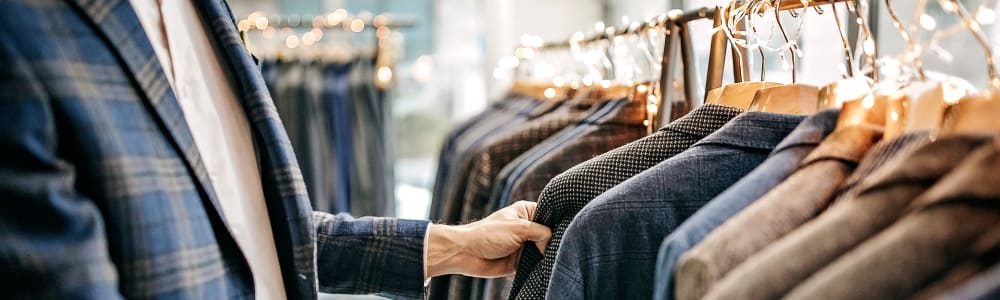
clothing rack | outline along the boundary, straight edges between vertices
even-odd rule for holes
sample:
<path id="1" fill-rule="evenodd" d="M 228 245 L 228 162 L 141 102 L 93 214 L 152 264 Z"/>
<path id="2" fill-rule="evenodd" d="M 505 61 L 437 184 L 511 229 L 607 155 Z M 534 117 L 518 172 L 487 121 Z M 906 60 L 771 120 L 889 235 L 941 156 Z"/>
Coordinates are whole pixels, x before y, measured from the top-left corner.
<path id="1" fill-rule="evenodd" d="M 409 28 L 414 27 L 419 23 L 415 17 L 401 16 L 396 16 L 388 17 L 384 15 L 380 15 L 368 18 L 346 18 L 338 22 L 338 25 L 328 25 L 325 21 L 320 27 L 312 21 L 318 17 L 327 18 L 323 15 L 273 15 L 267 18 L 271 22 L 273 22 L 271 26 L 279 27 L 304 28 L 330 28 L 340 26 L 339 24 L 349 24 L 355 20 L 361 20 L 365 30 L 376 29 L 383 26 L 393 28 Z"/>
<path id="2" fill-rule="evenodd" d="M 693 21 L 713 19 L 713 27 L 721 27 L 723 19 L 723 10 L 717 7 L 703 7 L 686 11 L 676 10 L 621 28 L 609 27 L 593 36 L 543 44 L 537 49 L 552 49 L 567 48 L 572 46 L 610 40 L 614 37 L 635 34 L 651 28 L 663 28 L 666 32 L 660 78 L 661 95 L 665 97 L 671 94 L 673 69 L 676 64 L 671 58 L 680 49 L 683 76 L 687 79 L 695 78 L 697 74 L 693 61 L 694 59 L 690 31 L 688 24 Z M 705 95 L 708 91 L 722 86 L 723 74 L 725 67 L 725 59 L 729 46 L 725 32 L 717 31 L 712 35 L 705 86 Z M 742 82 L 748 80 L 744 75 L 749 74 L 745 51 L 740 51 L 741 55 L 733 55 L 733 77 L 735 82 Z M 693 80 L 685 80 L 685 101 L 683 109 L 685 113 L 705 100 L 696 96 L 697 82 Z M 657 104 L 658 115 L 653 125 L 657 127 L 667 123 L 672 115 L 673 103 L 662 98 Z M 806 7 L 802 1 L 783 0 L 778 4 L 777 11 L 784 11 Z M 807 5 L 810 7 L 850 1 L 859 2 L 858 0 L 810 0 Z M 739 30 L 743 25 L 742 23 L 737 25 Z"/>

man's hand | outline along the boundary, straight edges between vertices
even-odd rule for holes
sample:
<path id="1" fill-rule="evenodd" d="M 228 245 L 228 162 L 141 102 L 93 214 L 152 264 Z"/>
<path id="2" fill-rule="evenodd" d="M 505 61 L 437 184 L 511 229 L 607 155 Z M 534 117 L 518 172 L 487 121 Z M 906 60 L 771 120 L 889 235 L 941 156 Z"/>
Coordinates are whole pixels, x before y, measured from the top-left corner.
<path id="1" fill-rule="evenodd" d="M 470 276 L 488 278 L 506 276 L 514 273 L 520 254 L 522 243 L 529 241 L 535 242 L 537 247 L 543 251 L 551 236 L 551 230 L 546 226 L 531 222 L 537 205 L 533 202 L 519 201 L 510 206 L 496 212 L 484 219 L 467 225 L 453 226 L 431 224 L 428 228 L 428 238 L 425 255 L 425 278 L 448 274 L 460 274 Z"/>

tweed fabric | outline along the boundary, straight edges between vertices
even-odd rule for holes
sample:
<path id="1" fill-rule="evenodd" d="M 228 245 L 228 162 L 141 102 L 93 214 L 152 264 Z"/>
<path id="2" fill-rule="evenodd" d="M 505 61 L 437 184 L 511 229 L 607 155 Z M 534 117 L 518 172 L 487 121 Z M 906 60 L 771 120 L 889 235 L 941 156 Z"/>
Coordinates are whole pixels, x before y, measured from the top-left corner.
<path id="1" fill-rule="evenodd" d="M 245 258 L 229 233 L 203 163 L 169 83 L 128 0 L 99 0 L 89 1 L 35 0 L 0 2 L 0 74 L 0 193 L 8 199 L 0 204 L 0 278 L 5 283 L 0 298 L 20 299 L 85 298 L 89 299 L 150 298 L 231 299 L 252 298 L 255 292 Z M 324 270 L 324 275 L 339 271 L 339 276 L 322 278 L 324 289 L 348 292 L 389 291 L 402 296 L 419 297 L 422 291 L 422 250 L 427 221 L 328 219 L 321 213 L 314 219 L 303 179 L 285 131 L 255 63 L 244 47 L 225 1 L 194 1 L 232 79 L 255 142 L 268 211 L 287 294 L 290 299 L 315 298 L 319 287 L 316 263 L 344 257 L 365 257 L 364 269 L 393 269 L 403 275 L 367 275 L 354 269 Z M 384 242 L 386 236 L 403 237 L 404 246 Z M 333 238 L 317 243 L 316 230 Z"/>
<path id="2" fill-rule="evenodd" d="M 997 266 L 1000 261 L 1000 225 L 994 225 L 987 233 L 980 237 L 970 248 L 970 254 L 967 259 L 947 272 L 938 279 L 934 280 L 932 284 L 921 289 L 922 290 L 910 298 L 916 300 L 937 299 L 950 291 L 958 289 L 961 286 L 973 281 L 977 276 L 981 276 L 987 272 L 992 266 Z"/>
<path id="3" fill-rule="evenodd" d="M 510 193 L 505 202 L 509 203 L 518 200 L 532 200 L 537 199 L 543 189 L 552 178 L 578 164 L 611 150 L 641 138 L 647 135 L 647 126 L 642 122 L 646 120 L 646 107 L 643 101 L 632 101 L 605 117 L 596 120 L 584 121 L 595 126 L 578 126 L 562 134 L 565 137 L 571 137 L 570 141 L 560 138 L 537 148 L 543 149 L 548 146 L 557 145 L 544 151 L 534 152 L 541 155 L 534 160 L 529 160 L 527 164 L 521 166 L 523 171 L 514 174 Z"/>
<path id="4" fill-rule="evenodd" d="M 694 110 L 687 115 L 660 129 L 654 134 L 627 144 L 579 164 L 553 178 L 538 197 L 539 206 L 534 221 L 553 228 L 553 236 L 544 255 L 533 245 L 525 245 L 518 266 L 510 298 L 515 299 L 542 299 L 546 291 L 554 260 L 563 232 L 577 212 L 587 203 L 605 191 L 633 176 L 687 149 L 698 141 L 718 129 L 743 111 L 737 109 L 718 105 L 706 104 Z"/>
<path id="5" fill-rule="evenodd" d="M 817 147 L 820 142 L 834 130 L 840 110 L 825 110 L 806 118 L 774 149 L 763 163 L 696 212 L 662 241 L 656 265 L 654 299 L 674 299 L 674 270 L 678 260 L 682 254 L 701 241 L 713 230 L 779 184 L 794 172 L 801 161 Z"/>
<path id="6" fill-rule="evenodd" d="M 849 134 L 832 135 L 810 154 L 802 167 L 786 180 L 747 208 L 727 220 L 696 246 L 691 248 L 678 262 L 675 281 L 676 286 L 675 296 L 684 299 L 694 299 L 702 297 L 707 290 L 731 270 L 745 260 L 815 216 L 832 202 L 856 194 L 858 183 L 898 154 L 929 142 L 929 132 L 909 133 L 887 141 L 880 141 L 869 149 L 870 142 L 857 143 L 859 136 L 870 136 L 879 132 L 872 129 L 854 128 L 854 137 Z M 860 146 L 852 151 L 830 150 L 852 144 Z M 838 188 L 838 178 L 844 180 Z"/>
<path id="7" fill-rule="evenodd" d="M 826 207 L 834 198 L 836 189 L 848 177 L 865 154 L 881 137 L 881 130 L 869 127 L 855 126 L 835 130 L 802 161 L 799 169 L 752 204 L 727 220 L 681 257 L 676 268 L 676 286 L 675 295 L 677 299 L 699 299 L 720 279 L 736 266 L 755 253 L 812 218 Z"/>
<path id="8" fill-rule="evenodd" d="M 522 154 L 567 127 L 581 121 L 589 115 L 594 114 L 602 105 L 595 105 L 586 99 L 569 100 L 548 114 L 520 125 L 515 130 L 499 136 L 473 155 L 471 171 L 465 184 L 465 196 L 461 198 L 461 214 L 458 223 L 467 223 L 484 217 L 494 211 L 495 204 L 489 203 L 490 197 L 490 192 L 498 174 L 502 168 Z M 471 299 L 480 296 L 475 294 L 481 294 L 480 287 L 485 279 L 473 279 L 468 277 L 453 275 L 451 279 L 448 295 L 448 299 Z"/>
<path id="9" fill-rule="evenodd" d="M 1000 265 L 994 265 L 989 269 L 953 290 L 949 291 L 940 297 L 940 299 L 984 300 L 1000 299 Z"/>
<path id="10" fill-rule="evenodd" d="M 903 134 L 889 140 L 881 140 L 868 151 L 848 178 L 838 187 L 836 195 L 835 202 L 850 198 L 855 197 L 860 190 L 858 186 L 864 180 L 869 177 L 879 169 L 883 168 L 887 163 L 901 153 L 906 153 L 910 149 L 921 146 L 930 142 L 931 132 L 928 130 L 922 130 Z"/>
<path id="11" fill-rule="evenodd" d="M 984 144 L 991 142 L 991 138 L 966 136 L 942 138 L 899 155 L 860 184 L 857 196 L 839 201 L 816 218 L 768 246 L 735 268 L 727 275 L 706 295 L 706 299 L 771 299 L 783 296 L 811 275 L 896 221 L 911 202 L 953 169 L 970 153 Z"/>
<path id="12" fill-rule="evenodd" d="M 704 138 L 688 149 L 632 177 L 598 196 L 587 204 L 573 219 L 563 233 L 545 299 L 648 299 L 653 289 L 654 264 L 658 247 L 663 238 L 710 200 L 739 180 L 765 160 L 772 151 L 805 117 L 761 112 L 747 112 L 738 116 L 717 131 Z"/>
<path id="13" fill-rule="evenodd" d="M 1000 176 L 995 176 L 996 170 L 1000 169 L 1000 152 L 996 145 L 989 144 L 981 147 L 962 160 L 961 164 L 942 178 L 921 196 L 913 201 L 904 216 L 899 221 L 844 255 L 812 276 L 789 293 L 786 299 L 899 299 L 911 296 L 921 288 L 974 252 L 974 243 L 982 236 L 987 234 L 1000 223 Z"/>

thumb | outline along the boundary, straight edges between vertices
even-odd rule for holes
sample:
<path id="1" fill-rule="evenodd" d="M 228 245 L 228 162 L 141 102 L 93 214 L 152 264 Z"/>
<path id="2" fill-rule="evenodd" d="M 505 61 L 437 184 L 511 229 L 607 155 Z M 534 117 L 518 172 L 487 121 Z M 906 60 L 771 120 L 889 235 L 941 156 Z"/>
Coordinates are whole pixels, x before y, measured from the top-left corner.
<path id="1" fill-rule="evenodd" d="M 537 248 L 543 253 L 552 234 L 550 228 L 544 225 L 528 221 L 520 237 L 522 241 L 531 241 L 535 242 Z"/>

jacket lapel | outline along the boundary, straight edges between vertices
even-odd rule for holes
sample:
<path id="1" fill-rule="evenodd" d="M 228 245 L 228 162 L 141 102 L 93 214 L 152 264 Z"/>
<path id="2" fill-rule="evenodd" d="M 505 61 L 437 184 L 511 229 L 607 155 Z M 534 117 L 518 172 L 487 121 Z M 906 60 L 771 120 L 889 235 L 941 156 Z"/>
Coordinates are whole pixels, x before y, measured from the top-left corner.
<path id="1" fill-rule="evenodd" d="M 277 110 L 264 82 L 262 74 L 244 45 L 228 5 L 222 0 L 193 1 L 224 65 L 228 69 L 245 113 L 250 123 L 255 141 L 272 230 L 276 241 L 288 298 L 316 298 L 318 284 L 315 267 L 315 230 L 312 224 L 312 211 L 303 178 L 286 132 L 278 116 Z"/>
<path id="2" fill-rule="evenodd" d="M 198 184 L 206 196 L 215 215 L 225 222 L 217 197 L 183 114 L 165 74 L 137 16 L 127 0 L 72 0 L 105 36 L 109 45 L 117 54 L 144 95 L 143 100 L 149 104 L 161 124 L 169 134 L 171 139 L 196 177 Z"/>

